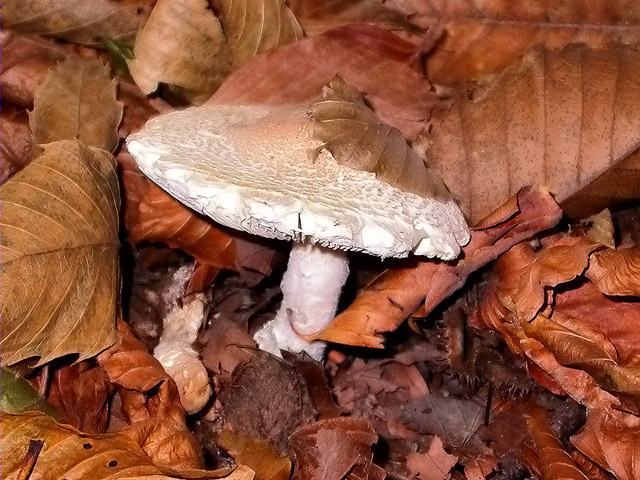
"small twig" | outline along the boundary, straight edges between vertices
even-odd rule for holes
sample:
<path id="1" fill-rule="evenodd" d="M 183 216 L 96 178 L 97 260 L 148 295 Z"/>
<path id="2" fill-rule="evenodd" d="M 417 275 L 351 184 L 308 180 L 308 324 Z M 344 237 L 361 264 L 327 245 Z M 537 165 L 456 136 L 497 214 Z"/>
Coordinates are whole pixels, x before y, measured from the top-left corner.
<path id="1" fill-rule="evenodd" d="M 44 444 L 44 440 L 34 440 L 30 440 L 28 450 L 23 460 L 21 469 L 18 473 L 16 480 L 27 480 L 29 479 L 37 461 Z"/>
<path id="2" fill-rule="evenodd" d="M 491 383 L 489 383 L 487 396 L 485 410 L 485 415 L 484 422 L 485 426 L 488 426 L 490 422 L 494 391 L 494 385 Z"/>
<path id="3" fill-rule="evenodd" d="M 39 388 L 39 395 L 42 399 L 46 399 L 48 392 L 50 384 L 50 365 L 46 364 L 41 371 L 41 378 Z"/>

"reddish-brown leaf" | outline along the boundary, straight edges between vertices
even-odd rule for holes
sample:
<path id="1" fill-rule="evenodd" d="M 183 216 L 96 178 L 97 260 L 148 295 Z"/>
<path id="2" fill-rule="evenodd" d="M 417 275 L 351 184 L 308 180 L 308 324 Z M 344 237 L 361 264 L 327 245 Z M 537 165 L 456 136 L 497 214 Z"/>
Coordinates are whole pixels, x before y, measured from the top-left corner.
<path id="1" fill-rule="evenodd" d="M 597 252 L 592 255 L 586 275 L 597 287 L 601 291 L 607 295 L 624 296 L 640 296 L 640 246 L 630 248 L 615 250 L 609 249 Z"/>
<path id="2" fill-rule="evenodd" d="M 401 130 L 408 140 L 413 139 L 423 128 L 433 106 L 438 100 L 424 76 L 411 67 L 414 56 L 419 52 L 418 47 L 381 28 L 364 25 L 350 25 L 330 30 L 320 35 L 302 40 L 255 58 L 232 73 L 208 102 L 223 104 L 244 104 L 259 103 L 276 104 L 309 102 L 317 98 L 323 87 L 338 75 L 365 94 L 365 98 L 383 121 Z"/>
<path id="3" fill-rule="evenodd" d="M 444 450 L 441 439 L 436 436 L 432 441 L 427 451 L 421 453 L 415 452 L 407 456 L 407 467 L 412 474 L 421 480 L 445 480 L 449 478 L 449 473 L 451 469 L 457 462 L 457 457 L 449 454 Z"/>
<path id="4" fill-rule="evenodd" d="M 281 455 L 271 444 L 265 441 L 229 431 L 224 431 L 216 439 L 217 444 L 231 454 L 238 465 L 244 465 L 252 469 L 255 473 L 254 480 L 289 480 L 291 469 L 291 462 L 289 458 Z"/>
<path id="5" fill-rule="evenodd" d="M 0 112 L 0 184 L 4 183 L 8 178 L 28 164 L 34 156 L 33 151 L 32 135 L 29 128 L 27 111 L 25 109 L 3 102 L 2 108 Z"/>
<path id="6" fill-rule="evenodd" d="M 464 285 L 468 276 L 519 242 L 555 225 L 560 220 L 561 211 L 550 195 L 542 188 L 525 188 L 508 204 L 508 208 L 498 208 L 493 216 L 485 223 L 490 225 L 493 219 L 498 221 L 491 227 L 473 230 L 470 243 L 463 249 L 462 259 L 454 264 L 430 261 L 417 263 L 413 266 L 391 270 L 386 272 L 360 292 L 353 303 L 330 324 L 317 338 L 332 342 L 381 348 L 383 344 L 382 333 L 394 330 L 424 302 L 426 314 L 430 313 L 440 302 Z"/>
<path id="7" fill-rule="evenodd" d="M 579 201 L 579 192 L 594 180 L 614 168 L 640 147 L 640 118 L 630 106 L 638 103 L 640 96 L 640 83 L 634 80 L 640 75 L 640 56 L 634 48 L 621 46 L 594 51 L 583 45 L 571 45 L 559 52 L 537 49 L 507 69 L 486 88 L 470 99 L 460 100 L 432 121 L 431 134 L 426 136 L 431 164 L 459 200 L 464 212 L 475 222 L 524 185 L 534 183 L 545 184 L 560 202 L 570 198 L 575 209 L 566 213 L 580 217 L 598 212 L 584 210 L 590 204 Z M 640 197 L 640 182 L 628 184 L 628 165 L 608 185 L 614 188 L 597 192 L 600 197 L 614 203 L 627 199 Z"/>

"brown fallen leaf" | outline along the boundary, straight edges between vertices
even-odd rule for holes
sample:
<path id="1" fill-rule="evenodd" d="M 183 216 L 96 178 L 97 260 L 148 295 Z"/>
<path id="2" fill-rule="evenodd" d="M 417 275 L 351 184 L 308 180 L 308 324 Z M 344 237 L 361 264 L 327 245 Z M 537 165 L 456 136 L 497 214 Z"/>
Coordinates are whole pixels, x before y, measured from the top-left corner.
<path id="1" fill-rule="evenodd" d="M 428 450 L 423 453 L 411 453 L 407 458 L 407 466 L 411 474 L 422 480 L 445 480 L 449 478 L 449 473 L 451 469 L 457 462 L 457 457 L 446 452 L 443 447 L 442 440 L 436 435 L 429 446 Z"/>
<path id="2" fill-rule="evenodd" d="M 290 445 L 294 453 L 296 465 L 293 478 L 300 480 L 329 480 L 356 479 L 363 478 L 373 480 L 385 478 L 384 471 L 372 463 L 372 457 L 371 446 L 377 442 L 378 436 L 372 426 L 364 420 L 356 418 L 336 417 L 298 428 L 290 437 Z"/>
<path id="3" fill-rule="evenodd" d="M 640 55 L 631 47 L 619 46 L 601 50 L 592 50 L 583 45 L 570 45 L 559 52 L 537 49 L 508 68 L 487 87 L 470 100 L 458 101 L 432 121 L 431 132 L 420 141 L 428 144 L 428 156 L 434 169 L 439 172 L 473 223 L 488 213 L 497 205 L 524 185 L 534 183 L 546 185 L 560 203 L 569 198 L 581 209 L 567 213 L 583 216 L 593 213 L 584 211 L 575 196 L 593 180 L 613 169 L 640 146 L 640 120 L 631 107 L 640 97 L 640 85 L 634 80 L 640 73 Z M 620 202 L 619 193 L 614 190 L 597 192 L 602 197 L 610 197 Z M 631 199 L 640 195 L 637 183 L 629 191 Z"/>
<path id="4" fill-rule="evenodd" d="M 406 139 L 413 140 L 423 128 L 433 105 L 439 101 L 425 77 L 411 66 L 414 57 L 419 50 L 416 46 L 383 29 L 365 25 L 351 25 L 333 29 L 315 37 L 307 38 L 256 57 L 234 71 L 208 102 L 219 104 L 278 104 L 311 102 L 317 98 L 323 87 L 337 75 L 365 94 L 365 99 L 384 122 L 401 130 Z"/>
<path id="5" fill-rule="evenodd" d="M 108 69 L 100 60 L 72 59 L 58 65 L 45 79 L 35 92 L 34 109 L 30 114 L 29 123 L 36 143 L 43 144 L 58 140 L 78 140 L 87 145 L 110 151 L 115 149 L 119 138 L 117 128 L 122 118 L 123 107 L 116 99 L 116 81 L 110 78 Z"/>
<path id="6" fill-rule="evenodd" d="M 626 296 L 640 296 L 640 246 L 630 248 L 615 250 L 609 249 L 596 252 L 591 256 L 589 267 L 585 275 L 595 284 L 598 289 L 607 295 Z"/>
<path id="7" fill-rule="evenodd" d="M 114 1 L 110 0 L 87 0 L 79 4 L 74 0 L 7 0 L 3 6 L 3 28 L 20 32 L 47 35 L 89 45 L 100 45 L 105 38 L 126 44 L 132 42 L 140 25 L 144 23 L 150 10 L 151 0 Z"/>
<path id="8" fill-rule="evenodd" d="M 39 365 L 64 355 L 78 353 L 80 360 L 95 356 L 115 341 L 115 315 L 119 278 L 118 252 L 119 194 L 114 158 L 105 151 L 88 147 L 74 140 L 64 140 L 45 145 L 42 155 L 0 187 L 0 200 L 3 213 L 2 238 L 2 272 L 0 276 L 2 294 L 2 364 L 11 364 L 30 357 L 39 356 Z"/>
<path id="9" fill-rule="evenodd" d="M 58 424 L 54 419 L 41 413 L 30 412 L 18 415 L 0 413 L 0 424 L 4 432 L 12 432 L 0 439 L 0 454 L 2 461 L 4 478 L 15 479 L 31 439 L 43 439 L 44 447 L 36 459 L 31 478 L 70 478 L 92 480 L 96 479 L 121 478 L 137 479 L 144 478 L 168 479 L 192 478 L 197 479 L 220 478 L 240 480 L 248 477 L 242 476 L 244 468 L 235 472 L 225 469 L 207 471 L 194 468 L 185 468 L 155 465 L 136 441 L 134 432 L 139 426 L 133 426 L 126 432 L 113 434 L 91 435 L 82 433 L 70 426 Z"/>
<path id="10" fill-rule="evenodd" d="M 232 64 L 236 67 L 244 63 L 251 58 L 276 47 L 295 42 L 303 37 L 303 32 L 295 16 L 284 0 L 231 0 L 213 0 L 216 10 L 221 22 L 228 47 Z"/>
<path id="11" fill-rule="evenodd" d="M 255 480 L 289 480 L 292 465 L 290 459 L 282 455 L 271 445 L 267 442 L 257 439 L 228 431 L 224 431 L 217 438 L 217 444 L 231 454 L 234 458 L 236 464 L 244 465 L 252 469 L 255 473 Z"/>
<path id="12" fill-rule="evenodd" d="M 463 257 L 455 264 L 439 262 L 418 262 L 413 266 L 387 271 L 360 292 L 353 303 L 332 322 L 317 338 L 332 342 L 380 348 L 384 345 L 382 333 L 394 330 L 424 302 L 426 311 L 420 313 L 427 315 L 443 300 L 464 285 L 468 275 L 490 262 L 517 243 L 553 226 L 560 220 L 561 211 L 548 192 L 539 188 L 525 188 L 502 208 L 496 210 L 494 218 L 498 219 L 494 225 L 472 231 L 471 241 L 463 250 Z"/>
<path id="13" fill-rule="evenodd" d="M 627 0 L 591 0 L 585 3 L 565 2 L 561 0 L 540 1 L 532 0 L 517 5 L 507 0 L 496 0 L 489 2 L 470 2 L 466 0 L 389 0 L 388 4 L 391 8 L 395 7 L 410 16 L 411 21 L 421 27 L 443 26 L 446 33 L 439 47 L 427 60 L 428 77 L 437 83 L 459 85 L 499 72 L 537 45 L 541 44 L 553 49 L 559 49 L 570 43 L 582 42 L 594 48 L 602 47 L 614 42 L 633 44 L 640 40 L 640 12 L 634 3 Z"/>
<path id="14" fill-rule="evenodd" d="M 32 137 L 31 131 L 28 124 L 28 116 L 26 110 L 4 102 L 0 114 L 0 185 L 5 182 L 8 178 L 28 164 L 34 155 Z"/>
<path id="15" fill-rule="evenodd" d="M 571 441 L 581 452 L 603 468 L 614 475 L 619 480 L 632 480 L 638 478 L 640 470 L 640 422 L 636 416 L 613 410 L 598 410 L 589 411 L 586 424 L 578 434 L 572 437 Z"/>
<path id="16" fill-rule="evenodd" d="M 589 480 L 587 476 L 577 467 L 570 455 L 548 425 L 543 413 L 537 412 L 533 412 L 531 416 L 527 419 L 527 425 L 535 444 L 542 476 L 544 480 L 553 480 L 562 478 L 568 480 Z"/>

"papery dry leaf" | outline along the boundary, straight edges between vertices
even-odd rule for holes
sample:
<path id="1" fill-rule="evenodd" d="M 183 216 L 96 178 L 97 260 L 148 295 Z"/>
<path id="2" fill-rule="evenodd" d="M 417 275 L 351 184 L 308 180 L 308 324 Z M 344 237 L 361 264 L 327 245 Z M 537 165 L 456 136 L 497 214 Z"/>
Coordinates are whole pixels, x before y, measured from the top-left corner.
<path id="1" fill-rule="evenodd" d="M 116 81 L 110 78 L 109 69 L 99 60 L 69 59 L 53 70 L 35 92 L 34 109 L 30 114 L 29 123 L 34 135 L 34 142 L 41 144 L 59 140 L 78 140 L 87 145 L 110 151 L 115 149 L 119 138 L 117 128 L 122 118 L 123 107 L 116 99 Z"/>
<path id="2" fill-rule="evenodd" d="M 415 266 L 396 269 L 386 272 L 360 292 L 353 303 L 332 322 L 317 338 L 332 342 L 380 348 L 384 345 L 382 333 L 394 330 L 425 301 L 425 316 L 443 300 L 463 285 L 470 274 L 488 263 L 517 243 L 555 225 L 561 219 L 561 211 L 545 189 L 525 188 L 504 208 L 497 208 L 495 217 L 501 219 L 493 226 L 472 231 L 471 241 L 463 250 L 463 258 L 456 264 L 437 262 L 418 262 Z"/>
<path id="3" fill-rule="evenodd" d="M 571 453 L 571 457 L 580 470 L 591 480 L 612 480 L 612 476 L 601 467 L 579 451 L 574 449 Z"/>
<path id="4" fill-rule="evenodd" d="M 615 250 L 608 249 L 596 252 L 592 255 L 586 275 L 597 287 L 601 291 L 607 295 L 626 296 L 640 296 L 640 246 L 630 248 Z"/>
<path id="5" fill-rule="evenodd" d="M 161 480 L 166 479 L 192 478 L 196 479 L 223 478 L 238 480 L 243 478 L 227 469 L 213 470 L 184 469 L 155 465 L 129 433 L 93 435 L 84 434 L 70 426 L 58 424 L 53 418 L 39 413 L 32 412 L 19 415 L 0 413 L 0 423 L 3 432 L 12 434 L 3 436 L 0 442 L 0 451 L 3 469 L 3 478 L 17 480 L 19 471 L 30 440 L 36 438 L 44 440 L 44 447 L 37 459 L 31 478 L 69 478 L 91 480 L 116 478 L 131 479 L 152 478 Z"/>
<path id="6" fill-rule="evenodd" d="M 155 91 L 161 83 L 179 87 L 186 96 L 195 102 L 201 103 L 216 90 L 231 68 L 228 48 L 218 19 L 210 8 L 207 0 L 158 0 L 151 13 L 147 22 L 137 35 L 134 48 L 134 58 L 128 62 L 130 73 L 137 84 L 146 95 Z"/>
<path id="7" fill-rule="evenodd" d="M 289 8 L 284 0 L 213 0 L 216 10 L 221 22 L 233 65 L 237 67 L 253 57 L 268 50 L 297 41 L 303 37 L 302 29 L 293 13 Z"/>
<path id="8" fill-rule="evenodd" d="M 445 201 L 452 197 L 436 173 L 426 167 L 424 161 L 407 143 L 400 131 L 381 122 L 370 108 L 365 104 L 362 96 L 359 92 L 339 78 L 335 78 L 323 90 L 321 97 L 313 103 L 311 116 L 314 122 L 313 137 L 323 142 L 322 148 L 328 150 L 339 164 L 363 171 L 371 172 L 379 179 L 393 186 L 426 198 L 435 198 Z"/>
<path id="9" fill-rule="evenodd" d="M 409 22 L 408 15 L 386 5 L 384 0 L 352 0 L 348 1 L 338 0 L 289 0 L 288 4 L 307 35 L 319 35 L 332 28 L 349 24 L 372 24 L 391 29 L 406 29 L 412 31 L 418 30 L 415 25 Z"/>
<path id="10" fill-rule="evenodd" d="M 569 43 L 583 42 L 591 47 L 598 48 L 617 41 L 632 44 L 640 42 L 640 11 L 633 0 L 591 0 L 585 3 L 559 0 L 530 0 L 516 4 L 507 0 L 480 1 L 456 0 L 390 0 L 388 6 L 398 8 L 410 17 L 411 21 L 422 27 L 443 26 L 446 33 L 440 46 L 428 59 L 427 70 L 430 78 L 437 83 L 460 84 L 472 80 L 477 80 L 489 74 L 497 73 L 538 44 L 543 44 L 550 48 L 561 48 Z"/>
<path id="11" fill-rule="evenodd" d="M 237 464 L 244 465 L 252 469 L 255 473 L 255 480 L 289 480 L 291 469 L 291 462 L 289 458 L 281 455 L 272 445 L 265 441 L 249 437 L 229 431 L 224 431 L 217 438 L 217 444 L 231 454 Z"/>
<path id="12" fill-rule="evenodd" d="M 321 35 L 299 41 L 292 45 L 282 47 L 255 58 L 232 73 L 211 99 L 210 103 L 223 104 L 251 104 L 255 103 L 274 104 L 303 103 L 315 100 L 325 85 L 338 75 L 363 93 L 380 119 L 386 123 L 401 130 L 404 136 L 411 141 L 421 131 L 432 107 L 439 101 L 425 77 L 410 66 L 419 48 L 383 29 L 364 25 L 351 25 L 330 30 Z"/>
<path id="13" fill-rule="evenodd" d="M 125 209 L 125 222 L 131 243 L 152 242 L 163 242 L 173 248 L 180 248 L 195 258 L 198 262 L 219 269 L 227 269 L 242 272 L 246 270 L 257 272 L 260 276 L 270 274 L 272 266 L 278 259 L 275 251 L 267 243 L 245 239 L 242 234 L 223 230 L 212 221 L 196 213 L 180 203 L 143 175 L 138 169 L 132 157 L 125 151 L 121 151 L 118 160 L 122 173 Z"/>
<path id="14" fill-rule="evenodd" d="M 112 0 L 85 0 L 80 3 L 74 0 L 6 0 L 3 5 L 3 27 L 15 31 L 53 36 L 79 43 L 91 45 L 100 45 L 105 38 L 126 44 L 132 42 L 138 29 L 144 22 L 150 10 L 151 0 L 116 1 Z"/>
<path id="15" fill-rule="evenodd" d="M 41 364 L 64 355 L 78 353 L 80 360 L 95 356 L 115 341 L 115 311 L 119 291 L 118 238 L 120 200 L 114 158 L 105 151 L 87 147 L 76 141 L 64 140 L 46 145 L 43 154 L 0 188 L 0 200 L 3 214 L 2 237 L 2 270 L 0 278 L 2 294 L 2 364 L 10 364 L 37 355 Z"/>
<path id="16" fill-rule="evenodd" d="M 640 474 L 640 420 L 636 416 L 613 410 L 598 410 L 589 411 L 586 424 L 580 432 L 571 439 L 572 443 L 584 454 L 603 468 L 615 475 L 618 480 L 633 480 L 638 478 Z"/>
<path id="17" fill-rule="evenodd" d="M 357 479 L 360 473 L 369 471 L 372 466 L 372 457 L 371 446 L 377 442 L 378 436 L 373 427 L 367 421 L 357 418 L 337 417 L 331 419 L 323 420 L 297 429 L 290 437 L 290 445 L 295 455 L 296 467 L 293 478 L 300 480 L 328 480 Z M 378 478 L 371 476 L 363 476 L 371 479 Z"/>
<path id="18" fill-rule="evenodd" d="M 602 174 L 613 168 L 640 147 L 640 119 L 632 107 L 640 97 L 640 83 L 635 80 L 640 74 L 640 56 L 636 50 L 622 46 L 601 50 L 592 50 L 582 45 L 571 45 L 559 52 L 537 49 L 505 71 L 474 99 L 459 101 L 432 122 L 431 134 L 422 140 L 429 143 L 428 156 L 434 169 L 439 172 L 454 195 L 459 199 L 463 211 L 475 222 L 523 185 L 537 183 L 546 185 L 560 202 L 572 197 Z M 602 191 L 600 196 L 616 198 L 618 194 L 611 191 Z M 636 183 L 634 197 L 640 196 Z"/>
<path id="19" fill-rule="evenodd" d="M 613 249 L 615 248 L 615 227 L 613 222 L 613 218 L 609 209 L 605 209 L 600 212 L 582 220 L 581 223 L 588 227 L 584 235 L 591 241 Z"/>
<path id="20" fill-rule="evenodd" d="M 587 476 L 577 467 L 570 455 L 548 425 L 544 417 L 544 413 L 534 412 L 527 420 L 529 431 L 535 443 L 542 475 L 544 480 L 566 479 L 567 480 L 589 480 Z"/>
<path id="21" fill-rule="evenodd" d="M 423 453 L 416 452 L 407 456 L 407 467 L 413 475 L 422 480 L 445 480 L 449 478 L 450 469 L 457 463 L 458 457 L 449 454 L 444 450 L 442 440 L 436 435 L 429 446 L 428 450 Z"/>
<path id="22" fill-rule="evenodd" d="M 17 108 L 10 104 L 3 102 L 0 114 L 0 185 L 4 183 L 8 178 L 28 164 L 32 158 L 32 135 L 28 123 L 28 116 L 26 110 L 21 108 Z"/>

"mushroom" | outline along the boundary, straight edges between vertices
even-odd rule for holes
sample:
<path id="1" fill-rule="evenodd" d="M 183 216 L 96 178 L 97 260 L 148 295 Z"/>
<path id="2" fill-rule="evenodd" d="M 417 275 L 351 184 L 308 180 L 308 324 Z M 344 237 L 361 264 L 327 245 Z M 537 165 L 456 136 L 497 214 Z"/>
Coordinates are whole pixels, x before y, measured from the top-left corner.
<path id="1" fill-rule="evenodd" d="M 287 269 L 281 284 L 283 299 L 278 313 L 254 335 L 261 348 L 277 355 L 283 349 L 293 352 L 304 351 L 319 360 L 324 353 L 324 342 L 308 342 L 303 339 L 324 329 L 334 317 L 341 291 L 349 272 L 346 250 L 358 251 L 381 257 L 406 257 L 409 253 L 448 260 L 455 259 L 470 236 L 463 215 L 442 182 L 407 144 L 399 131 L 381 122 L 367 106 L 358 92 L 336 79 L 313 106 L 207 105 L 161 115 L 149 121 L 142 130 L 127 138 L 128 149 L 147 176 L 183 203 L 226 226 L 265 237 L 293 241 Z"/>

